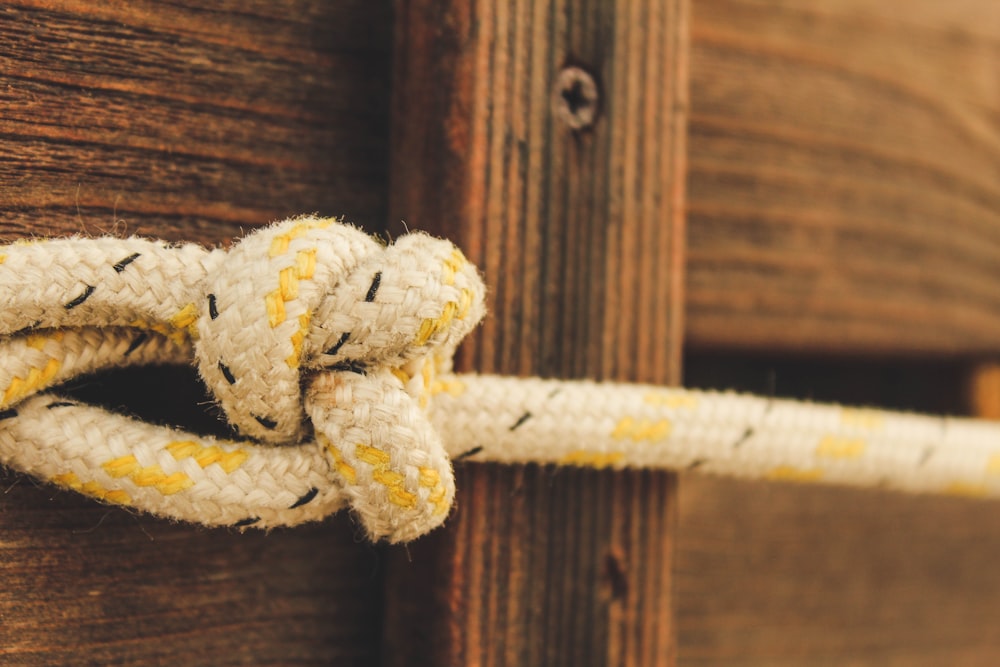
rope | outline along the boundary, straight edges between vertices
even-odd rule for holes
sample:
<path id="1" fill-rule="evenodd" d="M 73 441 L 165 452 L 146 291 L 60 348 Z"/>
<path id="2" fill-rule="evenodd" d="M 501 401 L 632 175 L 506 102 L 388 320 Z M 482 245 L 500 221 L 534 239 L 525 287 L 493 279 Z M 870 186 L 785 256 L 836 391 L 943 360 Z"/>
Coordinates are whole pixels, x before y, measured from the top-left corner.
<path id="1" fill-rule="evenodd" d="M 180 520 L 241 528 L 291 525 L 318 519 L 349 505 L 372 539 L 407 541 L 432 530 L 447 517 L 455 493 L 451 459 L 581 466 L 691 469 L 734 476 L 889 487 L 905 491 L 1000 496 L 1000 426 L 982 422 L 650 386 L 453 374 L 450 361 L 459 341 L 482 319 L 484 287 L 476 271 L 453 244 L 415 232 L 385 247 L 356 229 L 329 219 L 301 216 L 251 233 L 228 251 L 139 239 L 81 238 L 16 243 L 0 249 L 0 460 L 8 466 L 101 500 Z M 193 362 L 240 440 L 226 440 L 149 424 L 47 391 L 72 378 L 116 366 Z"/>

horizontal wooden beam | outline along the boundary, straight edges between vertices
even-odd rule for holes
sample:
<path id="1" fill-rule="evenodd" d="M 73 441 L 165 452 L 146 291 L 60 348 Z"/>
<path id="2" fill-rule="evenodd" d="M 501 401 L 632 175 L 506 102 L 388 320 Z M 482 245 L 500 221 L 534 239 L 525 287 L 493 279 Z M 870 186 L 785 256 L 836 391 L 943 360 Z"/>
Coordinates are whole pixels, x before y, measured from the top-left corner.
<path id="1" fill-rule="evenodd" d="M 75 0 L 20 0 L 0 7 L 0 94 L 4 111 L 0 115 L 0 234 L 7 239 L 36 234 L 139 233 L 163 238 L 214 242 L 239 236 L 242 229 L 308 211 L 341 216 L 380 228 L 385 222 L 391 13 L 387 3 L 353 0 L 331 4 L 305 0 L 248 5 L 234 0 L 215 3 L 211 9 L 167 3 L 94 4 Z"/>
<path id="2" fill-rule="evenodd" d="M 1000 621 L 995 601 L 1000 594 L 1000 577 L 989 564 L 1000 545 L 1000 503 L 833 487 L 756 482 L 683 474 L 680 479 L 676 578 L 679 666 L 726 664 L 791 667 L 849 664 L 861 667 L 894 664 L 928 667 L 941 664 L 993 665 L 1000 655 L 1000 637 L 993 630 Z M 685 384 L 703 388 L 729 388 L 766 394 L 949 414 L 1000 415 L 1000 376 L 995 365 L 984 364 L 971 371 L 966 363 L 792 358 L 778 355 L 748 359 L 746 354 L 714 352 L 685 355 Z"/>
<path id="3" fill-rule="evenodd" d="M 154 519 L 84 500 L 74 493 L 36 484 L 25 477 L 0 469 L 0 581 L 0 664 L 25 665 L 115 664 L 146 665 L 288 664 L 369 666 L 377 659 L 380 622 L 380 553 L 356 540 L 356 529 L 345 514 L 320 524 L 266 534 L 213 530 Z"/>
<path id="4" fill-rule="evenodd" d="M 675 573 L 680 666 L 739 664 L 746 667 L 813 667 L 847 664 L 863 667 L 895 664 L 922 667 L 942 665 L 994 665 L 1000 655 L 1000 637 L 995 630 L 1000 619 L 996 601 L 1000 593 L 1000 573 L 994 565 L 1000 545 L 1000 515 L 994 502 L 908 495 L 899 493 L 741 481 L 688 475 L 681 478 L 679 497 L 680 514 Z"/>
<path id="5" fill-rule="evenodd" d="M 1000 107 L 995 76 L 1000 34 L 1000 5 L 993 2 L 940 3 L 935 0 L 792 2 L 784 0 L 701 0 L 693 6 L 687 297 L 687 342 L 692 347 L 936 355 L 996 353 L 1000 348 L 1000 133 L 995 120 Z"/>

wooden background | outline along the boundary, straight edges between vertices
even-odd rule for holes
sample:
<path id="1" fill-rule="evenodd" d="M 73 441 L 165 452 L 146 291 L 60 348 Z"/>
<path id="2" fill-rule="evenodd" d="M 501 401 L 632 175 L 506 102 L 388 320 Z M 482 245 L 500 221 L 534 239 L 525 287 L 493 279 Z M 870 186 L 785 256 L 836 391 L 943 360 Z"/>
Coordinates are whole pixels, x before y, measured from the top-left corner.
<path id="1" fill-rule="evenodd" d="M 687 275 L 687 345 L 697 347 L 876 354 L 890 356 L 996 354 L 1000 346 L 1000 138 L 997 64 L 1000 59 L 1000 6 L 988 0 L 897 0 L 886 2 L 799 0 L 693 0 Z"/>
<path id="2" fill-rule="evenodd" d="M 207 7 L 201 2 L 126 2 L 96 3 L 67 1 L 7 2 L 0 9 L 0 88 L 2 152 L 0 163 L 0 214 L 4 235 L 128 232 L 212 243 L 239 236 L 243 229 L 306 211 L 342 215 L 378 230 L 385 224 L 387 197 L 391 11 L 389 3 L 349 0 L 327 3 L 304 0 L 282 2 L 222 0 Z"/>
<path id="3" fill-rule="evenodd" d="M 327 2 L 160 2 L 66 2 L 9 2 L 0 7 L 0 236 L 9 240 L 29 235 L 136 233 L 211 243 L 227 242 L 252 227 L 302 211 L 344 215 L 374 231 L 384 228 L 387 205 L 391 7 L 363 0 Z M 16 665 L 92 664 L 279 665 L 370 665 L 379 661 L 383 553 L 365 543 L 347 515 L 301 530 L 246 535 L 169 523 L 102 506 L 4 472 L 0 512 L 0 663 Z M 203 398 L 191 374 L 147 373 L 108 380 L 119 388 L 84 386 L 82 392 L 162 418 L 205 425 Z"/>
<path id="4" fill-rule="evenodd" d="M 463 355 L 465 368 L 676 381 L 684 338 L 687 384 L 955 412 L 969 411 L 969 370 L 1000 350 L 1000 86 L 1000 6 L 990 0 L 713 0 L 501 3 L 344 0 L 89 3 L 70 0 L 16 0 L 0 6 L 0 238 L 77 233 L 136 233 L 222 244 L 256 225 L 304 211 L 342 215 L 374 232 L 416 218 L 470 246 L 495 286 L 495 318 Z M 451 641 L 431 647 L 461 664 L 579 664 L 579 651 L 596 664 L 655 664 L 650 655 L 675 655 L 678 665 L 993 665 L 1000 654 L 999 578 L 992 573 L 1000 534 L 994 504 L 682 477 L 678 480 L 469 466 L 459 472 L 468 494 L 450 530 L 476 525 L 489 550 L 456 546 L 449 532 L 408 552 L 365 545 L 347 515 L 304 529 L 245 535 L 176 525 L 104 507 L 4 471 L 0 483 L 0 660 L 10 664 L 405 664 L 410 656 L 393 648 L 408 628 Z M 656 556 L 604 559 L 612 532 L 599 526 L 574 566 L 590 579 L 565 574 L 545 601 L 530 592 L 552 580 L 505 577 L 512 562 L 582 549 L 579 531 L 518 552 L 505 551 L 494 510 L 511 488 L 527 489 L 517 503 L 602 498 L 654 503 L 640 514 L 663 532 Z M 77 391 L 154 416 L 209 428 L 192 373 L 163 370 L 90 382 Z M 453 97 L 438 94 L 439 108 L 399 106 L 401 53 L 421 54 L 440 66 L 479 42 L 445 41 L 472 15 L 502 78 L 471 66 Z M 577 61 L 596 67 L 608 101 L 593 133 L 566 140 L 548 125 L 549 80 L 527 74 L 543 62 L 548 74 Z M 506 134 L 468 135 L 482 151 L 448 163 L 408 162 L 421 152 L 398 133 L 448 131 L 447 117 L 473 119 Z M 447 625 L 415 625 L 398 581 L 412 557 L 441 577 Z M 630 259 L 659 286 L 631 303 L 585 273 L 588 261 L 612 272 Z M 628 226 L 620 244 L 588 256 L 587 244 L 610 212 Z M 690 89 L 661 90 L 642 58 L 666 55 Z M 633 171 L 647 142 L 680 157 L 674 172 Z M 673 573 L 621 603 L 621 581 L 651 581 L 626 563 Z M 685 278 L 679 281 L 680 227 L 652 243 L 655 216 L 686 227 Z M 457 555 L 480 576 L 471 587 L 446 578 Z M 688 134 L 656 134 L 648 123 L 687 117 Z M 482 200 L 469 199 L 468 181 L 495 167 Z M 640 626 L 633 615 L 653 604 L 666 625 Z M 527 301 L 510 299 L 510 290 L 532 283 L 547 288 Z M 399 32 L 407 9 L 444 12 L 412 16 L 423 32 Z M 423 174 L 432 188 L 408 193 L 400 185 Z M 672 627 L 665 650 L 648 633 Z M 596 318 L 586 307 L 596 293 L 606 299 Z M 637 367 L 638 350 L 658 359 L 646 369 Z M 471 608 L 478 631 L 461 625 Z M 574 338 L 581 321 L 596 328 Z"/>

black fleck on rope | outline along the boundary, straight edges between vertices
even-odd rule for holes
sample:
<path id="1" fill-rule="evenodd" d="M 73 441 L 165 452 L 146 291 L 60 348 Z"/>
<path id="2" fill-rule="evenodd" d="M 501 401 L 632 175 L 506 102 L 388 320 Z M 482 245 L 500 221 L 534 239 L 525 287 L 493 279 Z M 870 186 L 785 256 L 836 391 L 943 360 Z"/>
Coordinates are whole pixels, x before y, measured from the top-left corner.
<path id="1" fill-rule="evenodd" d="M 306 504 L 315 498 L 319 492 L 318 488 L 314 487 L 308 491 L 296 500 L 288 509 L 294 509 Z"/>
<path id="2" fill-rule="evenodd" d="M 46 406 L 49 410 L 61 407 L 67 407 L 76 406 L 80 404 L 70 401 L 54 401 Z"/>
<path id="3" fill-rule="evenodd" d="M 229 384 L 235 384 L 236 379 L 229 368 L 221 361 L 218 363 L 218 367 Z"/>
<path id="4" fill-rule="evenodd" d="M 267 429 L 272 430 L 276 428 L 277 422 L 269 418 L 256 415 L 252 415 L 257 422 Z"/>
<path id="5" fill-rule="evenodd" d="M 232 523 L 233 527 L 243 527 L 251 525 L 256 523 L 260 521 L 260 517 L 249 517 L 241 520 L 233 524 Z"/>
<path id="6" fill-rule="evenodd" d="M 350 332 L 345 332 L 334 345 L 325 352 L 326 355 L 336 355 L 339 351 L 342 346 L 346 343 L 350 336 Z"/>
<path id="7" fill-rule="evenodd" d="M 136 252 L 121 260 L 114 264 L 113 267 L 116 273 L 121 273 L 125 268 L 139 257 L 141 253 Z"/>
<path id="8" fill-rule="evenodd" d="M 366 294 L 365 299 L 366 302 L 372 302 L 374 299 L 379 288 L 382 274 L 381 271 L 375 273 L 373 280 Z"/>
<path id="9" fill-rule="evenodd" d="M 1 411 L 0 412 L 0 420 L 4 420 L 16 417 L 18 414 L 16 410 L 11 408 Z"/>
<path id="10" fill-rule="evenodd" d="M 530 411 L 525 413 L 509 428 L 510 432 L 515 430 L 525 423 L 528 419 L 532 417 L 532 413 Z"/>
<path id="11" fill-rule="evenodd" d="M 144 332 L 140 332 L 132 341 L 129 346 L 125 351 L 124 356 L 127 357 L 137 349 L 148 339 L 149 335 Z"/>
<path id="12" fill-rule="evenodd" d="M 456 461 L 476 455 L 484 450 L 484 446 L 476 446 L 454 457 L 452 457 L 452 461 Z"/>
<path id="13" fill-rule="evenodd" d="M 208 295 L 209 312 L 210 318 L 213 320 L 217 319 L 219 313 L 217 309 L 216 297 L 213 293 Z"/>
<path id="14" fill-rule="evenodd" d="M 10 336 L 16 336 L 23 335 L 29 333 L 33 331 L 38 327 L 42 320 L 37 320 L 29 325 L 13 332 Z"/>
<path id="15" fill-rule="evenodd" d="M 367 369 L 361 362 L 349 360 L 330 365 L 330 370 L 351 372 L 363 375 L 367 375 Z"/>
<path id="16" fill-rule="evenodd" d="M 740 437 L 733 445 L 734 449 L 739 447 L 745 443 L 754 434 L 754 430 L 752 427 L 748 427 Z"/>
<path id="17" fill-rule="evenodd" d="M 91 285 L 87 285 L 83 293 L 64 305 L 65 310 L 70 310 L 82 304 L 92 295 L 95 290 L 95 287 Z"/>

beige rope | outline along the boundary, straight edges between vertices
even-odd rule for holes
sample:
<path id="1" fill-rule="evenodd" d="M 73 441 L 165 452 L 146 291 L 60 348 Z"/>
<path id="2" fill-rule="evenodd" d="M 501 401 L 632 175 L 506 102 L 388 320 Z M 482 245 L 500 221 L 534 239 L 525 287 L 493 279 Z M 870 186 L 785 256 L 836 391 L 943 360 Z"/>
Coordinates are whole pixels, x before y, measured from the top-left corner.
<path id="1" fill-rule="evenodd" d="M 482 319 L 484 288 L 475 270 L 451 243 L 412 233 L 385 247 L 353 228 L 330 219 L 303 217 L 278 223 L 250 235 L 228 252 L 138 239 L 68 239 L 13 244 L 0 251 L 0 462 L 100 499 L 183 520 L 238 527 L 291 525 L 318 519 L 349 504 L 373 539 L 410 540 L 442 523 L 455 495 L 450 458 L 610 467 L 639 466 L 699 470 L 739 476 L 829 482 L 970 495 L 1000 495 L 1000 427 L 988 423 L 656 387 L 451 374 L 451 357 L 459 341 Z M 228 441 L 156 426 L 42 392 L 80 374 L 127 365 L 194 362 L 242 441 Z"/>
<path id="2" fill-rule="evenodd" d="M 320 518 L 349 502 L 373 539 L 408 540 L 443 522 L 455 492 L 452 470 L 439 436 L 401 379 L 447 370 L 456 344 L 483 316 L 481 279 L 454 245 L 414 233 L 385 248 L 354 228 L 329 219 L 305 217 L 279 223 L 250 236 L 228 252 L 133 239 L 69 239 L 8 246 L 0 252 L 0 335 L 7 335 L 0 349 L 0 387 L 7 387 L 0 401 L 0 458 L 9 465 L 111 502 L 124 503 L 162 515 L 214 525 L 274 527 Z M 190 361 L 192 356 L 231 424 L 254 441 L 225 442 L 137 422 L 50 396 L 28 396 L 83 372 L 135 363 Z"/>

